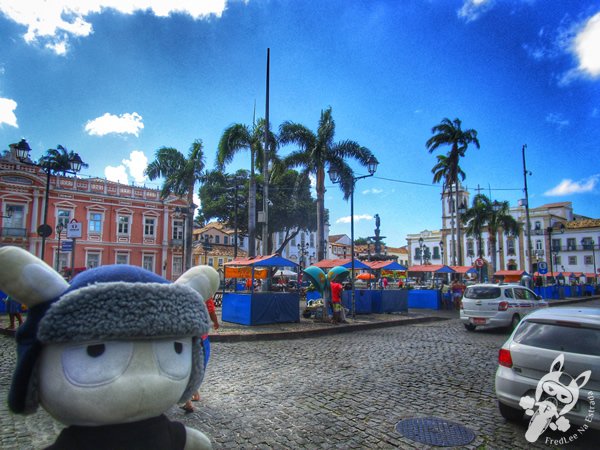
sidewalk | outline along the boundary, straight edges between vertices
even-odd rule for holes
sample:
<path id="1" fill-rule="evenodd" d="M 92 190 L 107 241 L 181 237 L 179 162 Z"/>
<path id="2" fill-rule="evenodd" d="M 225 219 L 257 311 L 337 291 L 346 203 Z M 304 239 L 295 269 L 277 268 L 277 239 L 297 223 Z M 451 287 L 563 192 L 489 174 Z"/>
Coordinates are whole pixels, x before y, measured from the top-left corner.
<path id="1" fill-rule="evenodd" d="M 379 328 L 454 319 L 459 318 L 459 310 L 409 309 L 408 313 L 372 314 L 364 314 L 356 315 L 355 319 L 348 315 L 346 324 L 333 324 L 300 317 L 300 322 L 292 323 L 281 323 L 265 325 L 249 326 L 221 321 L 221 308 L 216 308 L 218 319 L 221 327 L 216 331 L 212 329 L 209 335 L 211 342 L 232 342 L 266 340 L 297 339 L 316 337 L 330 334 L 350 332 Z M 600 296 L 568 298 L 562 300 L 549 300 L 551 307 L 583 302 L 598 299 Z M 14 336 L 15 330 L 7 329 L 8 316 L 3 316 L 0 320 L 0 334 L 10 335 Z"/>

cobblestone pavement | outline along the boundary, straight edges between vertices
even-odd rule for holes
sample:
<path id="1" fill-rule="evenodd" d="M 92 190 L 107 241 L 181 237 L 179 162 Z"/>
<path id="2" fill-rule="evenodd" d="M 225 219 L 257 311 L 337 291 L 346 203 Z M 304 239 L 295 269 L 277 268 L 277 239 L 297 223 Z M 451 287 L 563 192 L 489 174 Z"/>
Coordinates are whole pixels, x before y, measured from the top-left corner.
<path id="1" fill-rule="evenodd" d="M 402 436 L 395 429 L 395 425 L 403 418 L 436 417 L 459 423 L 476 433 L 474 441 L 462 448 L 477 449 L 554 448 L 540 443 L 531 446 L 524 438 L 527 423 L 517 424 L 506 422 L 498 412 L 494 392 L 494 380 L 498 349 L 508 336 L 506 330 L 466 332 L 456 317 L 449 320 L 331 335 L 308 339 L 213 343 L 207 375 L 200 391 L 201 399 L 196 405 L 196 412 L 186 415 L 177 406 L 168 411 L 170 416 L 202 431 L 211 437 L 215 448 L 245 448 L 274 449 L 429 448 Z M 0 407 L 0 449 L 40 448 L 51 442 L 61 428 L 43 411 L 27 418 L 11 415 L 3 402 Z M 14 342 L 10 337 L 0 336 L 0 395 L 5 398 L 14 361 Z M 587 430 L 575 443 L 567 444 L 564 449 L 598 448 L 600 433 Z M 600 306 L 599 299 L 584 304 Z"/>

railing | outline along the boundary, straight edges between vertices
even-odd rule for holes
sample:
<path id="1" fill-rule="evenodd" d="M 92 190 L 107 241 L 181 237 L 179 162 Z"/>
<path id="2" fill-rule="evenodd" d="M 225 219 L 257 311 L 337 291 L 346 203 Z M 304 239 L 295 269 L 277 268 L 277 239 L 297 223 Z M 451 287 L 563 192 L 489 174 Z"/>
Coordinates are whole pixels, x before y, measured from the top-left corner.
<path id="1" fill-rule="evenodd" d="M 24 238 L 27 236 L 27 232 L 25 228 L 18 228 L 5 227 L 1 228 L 1 236 L 4 237 L 17 237 Z"/>

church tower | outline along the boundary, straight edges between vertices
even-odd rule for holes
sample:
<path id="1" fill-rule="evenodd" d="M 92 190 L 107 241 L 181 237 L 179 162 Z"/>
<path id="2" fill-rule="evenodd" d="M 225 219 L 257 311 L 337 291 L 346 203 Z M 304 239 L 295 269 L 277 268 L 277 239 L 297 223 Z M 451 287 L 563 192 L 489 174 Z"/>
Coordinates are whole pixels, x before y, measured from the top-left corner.
<path id="1" fill-rule="evenodd" d="M 442 241 L 444 244 L 446 259 L 444 263 L 448 265 L 464 265 L 466 251 L 464 229 L 461 223 L 457 220 L 457 216 L 455 212 L 456 206 L 456 199 L 458 195 L 459 210 L 470 208 L 470 194 L 459 181 L 457 190 L 456 185 L 452 184 L 452 189 L 448 187 L 442 191 Z M 458 249 L 458 242 L 462 243 Z"/>

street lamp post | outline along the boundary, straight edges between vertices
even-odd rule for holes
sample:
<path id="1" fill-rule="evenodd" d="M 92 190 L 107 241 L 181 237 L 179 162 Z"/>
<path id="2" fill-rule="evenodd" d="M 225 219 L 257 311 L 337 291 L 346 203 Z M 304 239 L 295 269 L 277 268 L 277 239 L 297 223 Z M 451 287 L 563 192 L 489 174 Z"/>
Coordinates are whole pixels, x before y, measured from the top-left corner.
<path id="1" fill-rule="evenodd" d="M 204 235 L 202 241 L 201 240 L 202 248 L 204 251 L 204 264 L 208 266 L 207 260 L 208 252 L 212 250 L 212 245 L 210 242 L 214 236 Z"/>
<path id="2" fill-rule="evenodd" d="M 549 241 L 550 259 L 550 263 L 551 275 L 554 280 L 554 272 L 556 272 L 556 259 L 559 252 L 560 248 L 553 246 L 552 239 L 552 235 L 558 228 L 558 232 L 564 233 L 565 228 L 564 224 L 560 223 L 553 226 L 546 227 L 546 233 L 548 236 Z M 538 232 L 539 235 L 539 229 Z"/>
<path id="3" fill-rule="evenodd" d="M 442 266 L 444 263 L 444 245 L 443 241 L 440 241 L 439 244 L 441 256 L 441 260 Z"/>
<path id="4" fill-rule="evenodd" d="M 20 162 L 24 164 L 40 168 L 46 172 L 46 180 L 45 199 L 43 217 L 43 224 L 38 227 L 37 232 L 42 237 L 41 258 L 44 261 L 45 251 L 45 244 L 46 238 L 52 234 L 52 227 L 46 223 L 48 211 L 50 186 L 50 178 L 52 174 L 56 175 L 57 172 L 69 173 L 75 175 L 79 172 L 84 164 L 80 156 L 76 153 L 71 154 L 68 161 L 69 167 L 59 167 L 51 162 L 47 161 L 41 164 L 32 162 L 29 156 L 31 149 L 26 140 L 22 139 L 16 146 L 16 155 Z M 58 149 L 67 151 L 60 144 Z"/>
<path id="5" fill-rule="evenodd" d="M 302 272 L 305 266 L 305 258 L 308 254 L 309 243 L 305 243 L 303 239 L 302 242 L 298 244 L 297 245 L 299 259 L 300 267 L 298 278 L 298 283 L 299 287 L 300 287 L 302 280 Z"/>
<path id="6" fill-rule="evenodd" d="M 365 178 L 373 176 L 377 169 L 378 163 L 377 159 L 372 155 L 368 158 L 367 167 L 369 174 L 357 177 L 352 176 L 352 181 L 350 193 L 351 209 L 351 289 L 351 298 L 352 316 L 355 320 L 355 312 L 356 308 L 355 303 L 355 292 L 354 273 L 355 269 L 354 258 L 354 190 L 356 181 Z M 342 175 L 336 167 L 330 166 L 329 173 L 330 180 L 334 183 L 338 183 L 342 182 Z"/>
<path id="7" fill-rule="evenodd" d="M 62 223 L 60 223 L 55 227 L 57 237 L 58 237 L 57 257 L 55 269 L 57 271 L 59 271 L 61 246 L 61 234 L 65 227 Z"/>
<path id="8" fill-rule="evenodd" d="M 531 228 L 529 206 L 528 197 L 527 176 L 532 174 L 526 169 L 525 150 L 528 146 L 525 144 L 522 148 L 522 156 L 524 176 L 524 188 L 525 200 L 526 222 L 527 244 L 527 257 L 529 261 L 529 269 L 531 274 L 534 274 L 533 267 L 532 249 L 531 234 Z"/>

